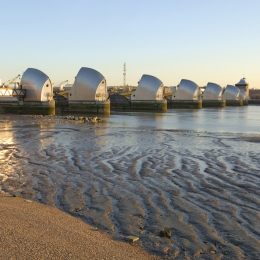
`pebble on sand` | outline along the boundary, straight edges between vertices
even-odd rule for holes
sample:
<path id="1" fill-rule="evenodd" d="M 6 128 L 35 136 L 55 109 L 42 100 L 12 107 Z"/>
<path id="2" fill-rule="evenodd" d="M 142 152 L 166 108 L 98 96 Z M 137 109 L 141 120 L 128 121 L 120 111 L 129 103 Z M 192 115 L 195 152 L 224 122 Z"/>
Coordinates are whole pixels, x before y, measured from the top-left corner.
<path id="1" fill-rule="evenodd" d="M 172 233 L 171 232 L 170 230 L 163 230 L 165 229 L 161 230 L 159 234 L 161 236 L 159 237 L 164 237 L 171 238 Z"/>
<path id="2" fill-rule="evenodd" d="M 91 227 L 90 230 L 93 231 L 98 231 L 98 228 L 96 227 Z"/>
<path id="3" fill-rule="evenodd" d="M 132 236 L 127 236 L 125 239 L 130 242 L 133 243 L 138 241 L 140 239 L 138 237 Z"/>

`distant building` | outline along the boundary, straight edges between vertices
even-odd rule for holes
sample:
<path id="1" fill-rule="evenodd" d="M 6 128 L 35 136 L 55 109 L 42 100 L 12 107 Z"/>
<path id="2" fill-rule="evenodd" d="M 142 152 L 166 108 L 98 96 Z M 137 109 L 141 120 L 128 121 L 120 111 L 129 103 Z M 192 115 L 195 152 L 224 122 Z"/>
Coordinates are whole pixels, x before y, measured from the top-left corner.
<path id="1" fill-rule="evenodd" d="M 164 87 L 164 94 L 172 94 L 172 87 Z"/>
<path id="2" fill-rule="evenodd" d="M 245 80 L 247 79 L 243 77 L 237 84 L 235 84 L 236 87 L 240 89 L 245 91 L 245 94 L 248 99 L 249 97 L 249 85 Z"/>
<path id="3" fill-rule="evenodd" d="M 251 99 L 260 99 L 260 89 L 250 89 L 249 91 L 249 95 Z"/>

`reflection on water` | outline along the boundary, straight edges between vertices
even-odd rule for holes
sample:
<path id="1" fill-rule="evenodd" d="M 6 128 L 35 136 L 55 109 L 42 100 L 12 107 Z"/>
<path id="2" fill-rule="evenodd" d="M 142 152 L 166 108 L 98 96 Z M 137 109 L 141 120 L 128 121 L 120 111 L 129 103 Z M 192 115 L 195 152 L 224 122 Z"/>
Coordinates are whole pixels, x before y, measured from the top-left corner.
<path id="1" fill-rule="evenodd" d="M 201 131 L 219 132 L 242 133 L 258 133 L 260 128 L 260 117 L 258 116 L 260 112 L 260 106 L 244 106 L 242 107 L 210 108 L 196 109 L 168 109 L 167 113 L 139 112 L 123 112 L 111 113 L 110 118 L 106 119 L 106 122 L 110 124 L 111 127 L 140 128 L 174 129 Z"/>
<path id="2" fill-rule="evenodd" d="M 30 138 L 36 138 L 36 140 L 40 140 L 39 146 L 34 148 L 37 150 L 38 149 L 45 149 L 51 145 L 54 141 L 55 135 L 54 136 L 55 130 L 54 132 L 55 127 L 56 126 L 52 124 L 48 124 L 48 129 L 46 129 L 46 125 L 42 124 L 40 124 L 39 127 L 40 128 L 39 131 L 36 132 L 36 136 L 35 135 Z M 39 135 L 38 137 L 37 135 L 38 133 Z"/>
<path id="3" fill-rule="evenodd" d="M 14 144 L 14 133 L 9 131 L 4 128 L 6 127 L 2 127 L 0 131 L 0 180 L 4 181 L 11 175 L 16 175 L 18 172 L 16 165 L 16 162 L 12 159 L 13 154 L 17 152 L 17 148 Z M 0 185 L 0 189 L 1 191 L 1 187 Z"/>

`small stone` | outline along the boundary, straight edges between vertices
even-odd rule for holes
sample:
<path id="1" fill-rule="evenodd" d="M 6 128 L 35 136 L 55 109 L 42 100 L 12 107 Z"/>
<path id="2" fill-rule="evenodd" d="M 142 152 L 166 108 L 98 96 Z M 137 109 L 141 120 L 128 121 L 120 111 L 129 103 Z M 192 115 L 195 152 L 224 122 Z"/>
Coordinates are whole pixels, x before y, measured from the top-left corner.
<path id="1" fill-rule="evenodd" d="M 93 231 L 98 231 L 98 228 L 96 227 L 91 227 L 90 230 Z"/>
<path id="2" fill-rule="evenodd" d="M 216 254 L 216 251 L 213 250 L 211 251 L 210 252 L 211 255 Z"/>
<path id="3" fill-rule="evenodd" d="M 29 200 L 25 200 L 25 202 L 31 203 L 33 201 Z"/>
<path id="4" fill-rule="evenodd" d="M 161 236 L 159 237 L 164 237 L 171 238 L 171 234 L 172 235 L 170 230 L 161 230 L 159 234 Z"/>
<path id="5" fill-rule="evenodd" d="M 138 241 L 140 239 L 138 237 L 132 236 L 127 236 L 125 239 L 130 242 L 133 243 Z"/>

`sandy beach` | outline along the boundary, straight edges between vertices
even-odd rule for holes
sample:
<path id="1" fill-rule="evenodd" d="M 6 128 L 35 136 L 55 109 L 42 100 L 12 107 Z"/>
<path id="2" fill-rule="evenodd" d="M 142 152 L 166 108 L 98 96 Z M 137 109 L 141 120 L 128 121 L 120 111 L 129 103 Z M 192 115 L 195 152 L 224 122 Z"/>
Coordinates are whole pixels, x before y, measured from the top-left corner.
<path id="1" fill-rule="evenodd" d="M 55 208 L 46 206 L 35 202 L 18 197 L 13 197 L 6 194 L 0 194 L 0 259 L 160 259 L 150 255 L 136 244 L 113 240 L 107 235 L 95 230 L 95 228 L 88 225 L 80 220 L 69 215 Z"/>
<path id="2" fill-rule="evenodd" d="M 86 224 L 99 228 L 99 232 L 93 232 L 112 238 L 111 243 L 120 243 L 144 255 L 144 259 L 153 255 L 167 259 L 260 259 L 260 219 L 259 208 L 260 198 L 259 185 L 260 181 L 259 146 L 260 135 L 256 134 L 197 131 L 178 129 L 161 129 L 141 126 L 129 128 L 106 123 L 105 119 L 97 122 L 62 116 L 21 116 L 1 115 L 0 170 L 0 188 L 11 195 L 17 194 L 24 198 L 0 198 L 4 201 L 21 201 L 21 205 L 43 207 L 47 206 L 72 220 L 85 225 L 91 237 L 93 233 Z M 125 242 L 125 236 L 139 236 L 139 240 L 134 247 Z M 68 233 L 57 231 L 59 235 L 51 237 L 68 237 Z M 84 240 L 81 236 L 75 241 Z M 143 259 L 133 257 L 128 259 Z M 25 200 L 35 201 L 30 203 Z"/>

